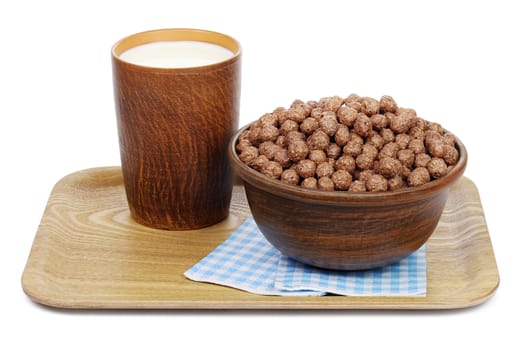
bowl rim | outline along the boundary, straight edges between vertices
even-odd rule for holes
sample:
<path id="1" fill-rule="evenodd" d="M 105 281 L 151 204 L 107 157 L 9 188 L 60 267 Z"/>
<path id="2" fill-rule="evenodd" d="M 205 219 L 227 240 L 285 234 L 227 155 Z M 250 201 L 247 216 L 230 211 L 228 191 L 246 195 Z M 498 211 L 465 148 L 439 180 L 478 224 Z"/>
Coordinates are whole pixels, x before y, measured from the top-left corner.
<path id="1" fill-rule="evenodd" d="M 240 134 L 257 121 L 253 121 L 238 130 L 231 138 L 228 150 L 228 155 L 234 166 L 234 171 L 240 176 L 242 180 L 256 187 L 261 188 L 276 195 L 293 199 L 307 201 L 313 200 L 330 203 L 377 203 L 383 201 L 395 200 L 399 202 L 406 201 L 410 201 L 440 190 L 448 187 L 457 181 L 463 174 L 466 167 L 468 156 L 466 148 L 460 139 L 454 134 L 459 154 L 458 161 L 450 173 L 443 177 L 418 186 L 410 187 L 393 191 L 375 192 L 322 191 L 318 190 L 305 189 L 297 185 L 287 184 L 275 179 L 268 177 L 245 164 L 239 158 L 235 147 Z"/>

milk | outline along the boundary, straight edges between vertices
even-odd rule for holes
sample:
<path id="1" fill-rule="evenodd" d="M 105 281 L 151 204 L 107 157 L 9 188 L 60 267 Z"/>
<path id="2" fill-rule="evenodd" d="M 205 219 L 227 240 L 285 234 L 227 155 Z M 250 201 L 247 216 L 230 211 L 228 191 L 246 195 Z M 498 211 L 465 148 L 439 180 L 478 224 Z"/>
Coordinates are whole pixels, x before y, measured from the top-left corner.
<path id="1" fill-rule="evenodd" d="M 119 58 L 128 62 L 139 65 L 162 68 L 183 68 L 208 65 L 226 60 L 233 56 L 233 52 L 221 46 L 209 43 L 196 41 L 161 41 L 140 45 L 127 50 L 120 54 Z"/>

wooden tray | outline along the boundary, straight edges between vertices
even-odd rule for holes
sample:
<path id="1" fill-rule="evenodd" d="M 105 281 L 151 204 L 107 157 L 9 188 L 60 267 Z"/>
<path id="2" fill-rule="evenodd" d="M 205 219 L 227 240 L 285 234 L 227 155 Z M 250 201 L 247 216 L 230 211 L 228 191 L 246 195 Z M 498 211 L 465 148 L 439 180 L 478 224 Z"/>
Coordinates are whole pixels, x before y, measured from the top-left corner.
<path id="1" fill-rule="evenodd" d="M 440 222 L 427 247 L 427 297 L 352 297 L 334 296 L 312 297 L 287 297 L 261 296 L 218 285 L 189 281 L 182 273 L 203 258 L 231 234 L 250 213 L 241 183 L 235 184 L 230 217 L 217 225 L 200 230 L 179 232 L 150 229 L 135 223 L 129 216 L 120 167 L 90 168 L 67 176 L 57 183 L 52 192 L 34 241 L 22 278 L 23 289 L 30 298 L 39 303 L 59 308 L 110 309 L 128 308 L 135 309 L 389 309 L 443 309 L 467 307 L 482 303 L 495 292 L 499 284 L 499 275 L 480 200 L 475 186 L 468 178 L 462 178 L 452 190 Z"/>

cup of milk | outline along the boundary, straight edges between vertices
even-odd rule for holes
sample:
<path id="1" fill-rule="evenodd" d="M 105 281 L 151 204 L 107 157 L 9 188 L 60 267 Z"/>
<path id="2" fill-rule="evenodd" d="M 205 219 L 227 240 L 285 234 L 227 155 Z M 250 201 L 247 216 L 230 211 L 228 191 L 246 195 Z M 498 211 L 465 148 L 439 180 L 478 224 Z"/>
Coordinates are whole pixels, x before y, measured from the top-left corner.
<path id="1" fill-rule="evenodd" d="M 154 228 L 170 230 L 191 230 L 215 224 L 227 217 L 232 193 L 232 176 L 227 157 L 227 148 L 229 140 L 238 127 L 241 75 L 241 47 L 237 40 L 225 34 L 200 29 L 160 29 L 131 35 L 117 42 L 112 49 L 112 60 L 115 103 L 123 178 L 131 217 L 138 223 Z"/>

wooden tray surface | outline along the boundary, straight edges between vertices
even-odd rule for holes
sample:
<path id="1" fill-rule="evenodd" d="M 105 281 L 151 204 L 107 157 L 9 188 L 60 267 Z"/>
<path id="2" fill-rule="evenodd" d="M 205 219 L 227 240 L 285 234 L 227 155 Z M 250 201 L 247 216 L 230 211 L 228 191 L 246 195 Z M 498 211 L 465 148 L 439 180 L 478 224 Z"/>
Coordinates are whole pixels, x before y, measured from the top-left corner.
<path id="1" fill-rule="evenodd" d="M 478 192 L 473 182 L 464 177 L 453 187 L 439 224 L 427 244 L 427 297 L 346 297 L 342 296 L 300 297 L 261 296 L 228 287 L 188 280 L 182 274 L 209 253 L 232 233 L 250 213 L 241 183 L 236 183 L 229 217 L 217 225 L 194 231 L 165 231 L 147 228 L 136 223 L 130 218 L 125 196 L 120 167 L 89 168 L 72 174 L 60 180 L 53 189 L 34 240 L 22 277 L 22 288 L 32 300 L 45 305 L 62 308 L 101 309 L 444 309 L 468 307 L 482 303 L 495 292 L 499 284 L 499 275 Z"/>

